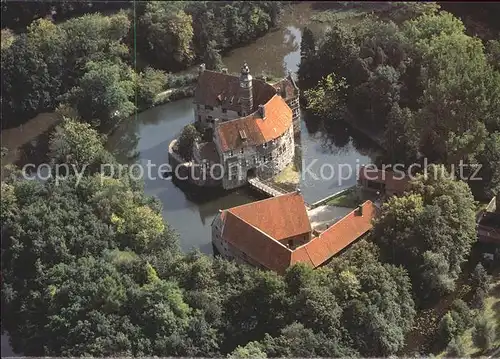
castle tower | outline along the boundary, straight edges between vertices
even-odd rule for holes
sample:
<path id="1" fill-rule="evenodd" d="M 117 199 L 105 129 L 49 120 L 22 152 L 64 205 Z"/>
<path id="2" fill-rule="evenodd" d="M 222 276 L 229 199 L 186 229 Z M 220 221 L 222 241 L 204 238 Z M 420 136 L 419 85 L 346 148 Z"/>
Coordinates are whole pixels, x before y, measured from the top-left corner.
<path id="1" fill-rule="evenodd" d="M 241 70 L 240 81 L 240 85 L 239 98 L 241 106 L 241 110 L 243 117 L 251 113 L 252 113 L 253 105 L 253 98 L 252 79 L 248 65 L 245 62 Z"/>

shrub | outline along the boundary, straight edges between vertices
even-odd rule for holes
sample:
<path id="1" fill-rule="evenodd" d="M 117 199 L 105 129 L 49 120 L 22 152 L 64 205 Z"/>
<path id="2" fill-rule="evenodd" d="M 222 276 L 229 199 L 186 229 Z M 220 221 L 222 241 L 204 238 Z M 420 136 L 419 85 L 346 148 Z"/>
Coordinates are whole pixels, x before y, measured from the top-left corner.
<path id="1" fill-rule="evenodd" d="M 463 332 L 471 326 L 473 322 L 471 321 L 473 320 L 471 311 L 465 302 L 460 299 L 456 299 L 452 304 L 450 313 L 456 324 L 457 334 L 461 334 Z"/>
<path id="2" fill-rule="evenodd" d="M 457 337 L 457 338 L 452 339 L 449 343 L 446 350 L 446 357 L 457 358 L 461 358 L 466 356 L 466 349 L 462 339 Z"/>
<path id="3" fill-rule="evenodd" d="M 488 288 L 490 283 L 490 277 L 485 269 L 481 263 L 478 263 L 473 272 L 471 276 L 471 283 L 473 287 L 473 288 L 477 289 L 479 288 L 484 290 L 485 292 Z"/>
<path id="4" fill-rule="evenodd" d="M 475 309 L 483 309 L 485 303 L 486 291 L 481 288 L 477 288 L 474 292 L 473 297 L 471 301 L 471 307 Z"/>
<path id="5" fill-rule="evenodd" d="M 476 346 L 484 351 L 491 348 L 496 336 L 495 329 L 491 322 L 487 320 L 484 316 L 477 319 L 472 335 L 473 342 Z"/>
<path id="6" fill-rule="evenodd" d="M 184 159 L 188 161 L 192 159 L 192 150 L 194 142 L 199 138 L 199 134 L 194 125 L 190 124 L 184 127 L 179 137 L 178 144 L 178 152 Z"/>
<path id="7" fill-rule="evenodd" d="M 148 66 L 145 70 L 138 75 L 137 88 L 137 96 L 138 106 L 141 108 L 145 108 L 149 107 L 153 104 L 155 99 L 158 94 L 162 92 L 165 87 L 167 79 L 166 80 L 166 75 L 163 71 L 154 69 Z"/>
<path id="8" fill-rule="evenodd" d="M 450 342 L 456 336 L 458 331 L 457 328 L 457 324 L 452 316 L 451 312 L 447 312 L 442 318 L 439 324 L 438 333 L 440 342 L 443 346 Z"/>

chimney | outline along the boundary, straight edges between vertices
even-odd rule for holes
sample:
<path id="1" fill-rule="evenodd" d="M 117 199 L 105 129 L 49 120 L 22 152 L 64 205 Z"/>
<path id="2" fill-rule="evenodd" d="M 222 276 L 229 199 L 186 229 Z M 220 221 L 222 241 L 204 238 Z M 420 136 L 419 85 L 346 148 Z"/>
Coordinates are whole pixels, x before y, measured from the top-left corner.
<path id="1" fill-rule="evenodd" d="M 205 71 L 206 67 L 205 63 L 203 63 L 199 65 L 199 69 L 198 71 L 200 75 Z"/>
<path id="2" fill-rule="evenodd" d="M 258 108 L 259 115 L 260 115 L 262 119 L 265 119 L 265 109 L 264 105 L 259 105 Z"/>
<path id="3" fill-rule="evenodd" d="M 361 205 L 359 205 L 357 209 L 357 212 L 356 212 L 358 216 L 362 216 L 363 214 L 363 206 Z"/>
<path id="4" fill-rule="evenodd" d="M 228 74 L 228 69 L 226 68 L 222 68 L 221 72 L 225 74 Z"/>

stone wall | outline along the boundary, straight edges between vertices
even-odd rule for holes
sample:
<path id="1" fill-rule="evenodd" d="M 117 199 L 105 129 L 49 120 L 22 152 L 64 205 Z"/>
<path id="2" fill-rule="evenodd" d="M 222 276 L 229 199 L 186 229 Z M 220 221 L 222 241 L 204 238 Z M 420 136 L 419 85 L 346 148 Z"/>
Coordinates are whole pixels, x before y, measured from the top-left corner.
<path id="1" fill-rule="evenodd" d="M 241 251 L 230 243 L 226 241 L 222 238 L 223 223 L 220 212 L 215 218 L 212 224 L 212 243 L 221 256 L 226 259 L 233 260 L 238 263 L 244 264 L 248 264 L 258 268 L 267 269 L 256 261 L 251 258 L 245 253 Z"/>
<path id="2" fill-rule="evenodd" d="M 300 112 L 299 98 L 298 96 L 290 98 L 286 101 L 287 105 L 291 108 L 293 114 L 292 123 L 293 121 L 294 130 L 294 134 L 300 134 L 301 127 Z"/>
<path id="3" fill-rule="evenodd" d="M 169 145 L 168 150 L 168 156 L 169 164 L 172 170 L 172 176 L 175 176 L 177 173 L 180 177 L 184 178 L 189 176 L 190 168 L 190 162 L 186 162 L 181 156 L 174 151 L 174 148 L 177 141 L 175 138 Z"/>
<path id="4" fill-rule="evenodd" d="M 268 179 L 276 175 L 284 169 L 287 165 L 293 161 L 295 148 L 293 130 L 293 126 L 289 126 L 291 127 L 280 137 L 263 145 L 248 147 L 235 151 L 229 151 L 222 154 L 222 162 L 226 172 L 222 182 L 223 188 L 228 189 L 236 188 L 247 184 L 248 175 L 258 176 L 261 179 Z"/>
<path id="5" fill-rule="evenodd" d="M 199 186 L 214 187 L 218 187 L 222 185 L 221 176 L 221 166 L 219 165 L 219 161 L 212 161 L 204 158 L 200 152 L 201 145 L 196 141 L 193 145 L 193 160 L 194 168 L 192 173 L 194 173 L 191 179 L 193 183 Z"/>
<path id="6" fill-rule="evenodd" d="M 172 176 L 173 176 L 182 181 L 186 181 L 197 186 L 204 187 L 217 187 L 221 185 L 221 181 L 212 179 L 208 170 L 205 174 L 201 172 L 204 171 L 203 162 L 196 158 L 196 152 L 192 151 L 195 157 L 193 162 L 187 162 L 178 154 L 173 149 L 177 141 L 175 138 L 169 145 L 168 155 L 169 163 L 172 169 Z M 210 162 L 206 165 L 209 166 Z M 216 176 L 217 179 L 220 176 Z"/>

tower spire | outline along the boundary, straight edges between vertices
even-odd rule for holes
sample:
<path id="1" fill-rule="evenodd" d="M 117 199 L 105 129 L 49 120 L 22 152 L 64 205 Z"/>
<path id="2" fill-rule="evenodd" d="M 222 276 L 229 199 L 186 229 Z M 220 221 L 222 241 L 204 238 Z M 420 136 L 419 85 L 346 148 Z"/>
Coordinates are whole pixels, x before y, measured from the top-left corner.
<path id="1" fill-rule="evenodd" d="M 250 70 L 248 65 L 245 61 L 241 69 L 240 80 L 240 96 L 241 110 L 243 117 L 251 113 L 253 108 L 253 96 L 252 81 L 252 77 L 250 74 Z"/>

